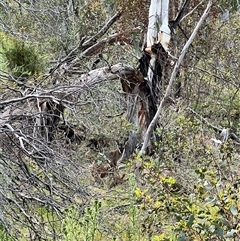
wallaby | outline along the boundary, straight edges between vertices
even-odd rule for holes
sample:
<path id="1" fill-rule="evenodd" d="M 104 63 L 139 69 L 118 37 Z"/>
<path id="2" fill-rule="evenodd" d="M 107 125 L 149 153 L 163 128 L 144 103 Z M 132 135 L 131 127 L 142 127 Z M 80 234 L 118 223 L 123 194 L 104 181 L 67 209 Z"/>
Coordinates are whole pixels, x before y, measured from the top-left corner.
<path id="1" fill-rule="evenodd" d="M 117 163 L 120 158 L 121 158 L 124 151 L 124 147 L 121 143 L 116 150 L 109 152 L 108 156 L 107 154 L 108 159 L 104 161 L 99 164 L 97 163 L 93 163 L 91 167 L 91 173 L 95 180 L 97 180 L 100 178 L 104 178 L 112 174 L 114 174 L 114 172 L 116 172 L 117 167 Z"/>
<path id="2" fill-rule="evenodd" d="M 122 156 L 124 151 L 124 147 L 123 144 L 119 144 L 118 142 L 118 148 L 116 150 L 112 151 L 108 154 L 109 162 L 110 160 L 110 165 L 113 167 L 117 167 L 117 163 L 118 161 Z"/>

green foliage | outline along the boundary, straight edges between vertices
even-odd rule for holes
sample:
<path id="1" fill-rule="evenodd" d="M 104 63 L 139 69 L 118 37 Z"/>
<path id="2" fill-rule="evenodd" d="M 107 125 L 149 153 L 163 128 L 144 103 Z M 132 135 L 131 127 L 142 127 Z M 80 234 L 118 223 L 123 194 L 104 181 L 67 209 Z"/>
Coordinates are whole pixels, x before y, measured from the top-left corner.
<path id="1" fill-rule="evenodd" d="M 146 180 L 149 185 L 141 189 L 137 188 L 135 193 L 141 204 L 141 209 L 145 210 L 145 221 L 144 223 L 145 231 L 153 236 L 159 233 L 164 234 L 161 240 L 236 240 L 240 229 L 239 223 L 240 219 L 239 213 L 240 207 L 239 197 L 240 193 L 238 176 L 235 176 L 230 168 L 230 163 L 232 160 L 232 150 L 231 145 L 223 145 L 220 151 L 222 154 L 221 161 L 213 160 L 215 166 L 211 166 L 207 168 L 196 169 L 197 178 L 195 182 L 195 188 L 189 193 L 184 192 L 180 184 L 172 175 L 174 173 L 166 173 L 162 167 L 158 165 L 154 159 L 143 160 Z M 224 169 L 218 165 L 222 162 L 227 162 L 228 168 Z M 209 159 L 213 158 L 212 153 L 209 153 Z"/>
<path id="2" fill-rule="evenodd" d="M 0 241 L 13 241 L 13 240 L 10 236 L 6 231 L 5 227 L 0 224 Z"/>
<path id="3" fill-rule="evenodd" d="M 44 68 L 44 63 L 43 59 L 38 52 L 35 47 L 25 42 L 23 42 L 17 39 L 8 37 L 6 39 L 6 37 L 2 39 L 2 51 L 3 49 L 2 55 L 7 67 L 15 77 L 22 77 L 31 76 L 35 74 L 38 74 L 42 72 Z"/>
<path id="4" fill-rule="evenodd" d="M 138 191 L 136 190 L 134 177 L 132 174 L 129 178 L 129 184 L 131 192 L 131 196 L 129 196 L 130 205 L 127 211 L 128 213 L 128 225 L 125 232 L 124 232 L 123 236 L 125 240 L 140 240 L 138 241 L 142 240 L 143 237 L 141 231 L 141 227 L 140 214 L 141 214 L 140 210 L 136 207 L 135 203 L 136 199 L 134 193 Z"/>
<path id="5" fill-rule="evenodd" d="M 109 208 L 113 204 L 112 201 L 116 204 L 119 199 L 113 199 L 109 204 L 107 200 L 95 200 L 87 207 L 85 209 L 83 214 L 78 211 L 76 207 L 72 207 L 68 209 L 62 225 L 62 231 L 63 241 L 82 240 L 88 241 L 101 240 L 141 240 L 145 240 L 142 235 L 141 230 L 139 218 L 140 210 L 136 207 L 135 202 L 135 197 L 134 192 L 135 188 L 135 182 L 133 178 L 130 178 L 129 184 L 131 185 L 131 191 L 128 196 L 130 202 L 127 206 L 126 212 L 127 214 L 122 216 L 117 222 L 114 222 L 115 217 L 108 214 L 104 209 Z M 108 225 L 107 228 L 103 226 Z"/>
<path id="6" fill-rule="evenodd" d="M 219 0 L 218 3 L 219 7 L 222 9 L 226 9 L 234 11 L 237 11 L 239 7 L 239 1 L 237 0 L 231 0 L 227 1 L 223 0 Z"/>
<path id="7" fill-rule="evenodd" d="M 195 65 L 192 70 L 187 73 L 185 77 L 194 80 L 192 85 L 189 81 L 187 88 L 188 97 L 192 98 L 191 105 L 197 112 L 211 120 L 212 124 L 220 125 L 226 128 L 233 128 L 235 131 L 239 125 L 239 88 L 238 84 L 239 80 L 239 65 L 238 60 L 240 56 L 239 33 L 239 14 L 231 14 L 228 22 L 224 23 L 220 21 L 210 21 L 209 23 L 202 31 L 199 38 L 197 39 L 196 50 L 200 52 L 201 58 Z M 202 49 L 198 49 L 200 45 Z M 209 34 L 206 36 L 206 31 Z"/>
<path id="8" fill-rule="evenodd" d="M 92 241 L 97 240 L 96 237 L 99 236 L 98 225 L 99 227 L 99 218 L 101 207 L 101 202 L 97 200 L 94 200 L 91 206 L 87 207 L 85 210 L 84 216 L 81 217 L 81 216 L 78 211 L 75 207 L 71 207 L 67 212 L 67 214 L 64 219 L 62 228 L 63 238 L 64 241 L 75 241 L 73 240 L 79 241 L 77 240 Z"/>
<path id="9" fill-rule="evenodd" d="M 63 230 L 66 240 L 75 240 L 74 236 L 79 237 L 83 240 L 134 240 L 176 241 L 181 240 L 224 240 L 229 241 L 238 239 L 240 230 L 239 221 L 240 204 L 239 199 L 239 174 L 235 173 L 236 165 L 235 149 L 231 140 L 218 148 L 200 136 L 198 132 L 203 132 L 201 122 L 187 113 L 180 113 L 177 118 L 173 115 L 171 121 L 175 120 L 178 128 L 166 131 L 159 128 L 158 133 L 162 135 L 164 142 L 156 142 L 159 152 L 152 157 L 135 155 L 132 159 L 133 163 L 129 163 L 127 171 L 132 172 L 131 166 L 137 161 L 141 164 L 141 184 L 137 185 L 133 174 L 129 174 L 126 185 L 102 195 L 100 200 L 101 204 L 101 209 L 93 202 L 85 211 L 83 216 L 72 210 L 64 221 Z M 170 159 L 181 151 L 181 165 Z M 168 145 L 169 151 L 162 152 Z M 187 158 L 192 160 L 190 166 Z M 196 158 L 198 154 L 202 157 Z M 197 162 L 201 159 L 201 163 Z"/>

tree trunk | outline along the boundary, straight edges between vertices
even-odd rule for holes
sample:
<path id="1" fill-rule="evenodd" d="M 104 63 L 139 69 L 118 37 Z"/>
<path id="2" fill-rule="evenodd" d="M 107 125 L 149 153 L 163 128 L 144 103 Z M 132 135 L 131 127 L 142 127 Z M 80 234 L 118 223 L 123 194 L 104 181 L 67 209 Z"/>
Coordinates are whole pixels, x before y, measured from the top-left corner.
<path id="1" fill-rule="evenodd" d="M 148 53 L 144 52 L 142 58 L 140 59 L 139 70 L 141 74 L 139 75 L 138 79 L 132 79 L 122 80 L 123 89 L 127 94 L 127 102 L 128 106 L 127 113 L 127 120 L 132 124 L 137 127 L 137 131 L 132 131 L 129 133 L 129 137 L 125 147 L 125 158 L 129 158 L 139 143 L 140 146 L 143 141 L 146 131 L 157 110 L 159 99 L 161 96 L 161 91 L 165 83 L 166 75 L 165 77 L 168 54 L 164 49 L 161 44 L 154 44 L 152 47 L 152 52 L 154 53 L 155 67 L 153 70 L 149 65 L 151 65 L 151 57 Z M 153 151 L 152 143 L 151 140 L 148 144 L 148 152 L 150 155 Z M 151 78 L 149 78 L 149 71 L 151 71 Z M 155 139 L 153 134 L 151 138 Z"/>
<path id="2" fill-rule="evenodd" d="M 183 48 L 181 53 L 176 63 L 172 72 L 170 80 L 164 95 L 157 110 L 157 111 L 152 119 L 150 124 L 148 126 L 142 147 L 140 151 L 140 153 L 144 153 L 146 150 L 150 139 L 157 122 L 159 116 L 162 110 L 163 105 L 166 100 L 169 96 L 178 71 L 187 51 L 194 39 L 199 29 L 203 23 L 207 16 L 212 4 L 212 0 L 209 0 L 208 4 L 201 18 L 197 24 L 189 39 Z"/>
<path id="3" fill-rule="evenodd" d="M 168 59 L 168 44 L 170 40 L 170 30 L 168 26 L 168 0 L 152 0 L 149 9 L 149 22 L 147 34 L 147 45 L 139 62 L 139 70 L 141 74 L 138 79 L 132 79 L 122 80 L 123 90 L 128 93 L 128 103 L 127 120 L 133 125 L 139 128 L 135 131 L 131 131 L 129 134 L 128 140 L 125 146 L 125 158 L 128 159 L 139 143 L 140 146 L 144 140 L 145 134 L 148 127 L 155 115 L 156 114 L 160 98 L 166 83 L 167 75 L 167 69 L 169 64 Z M 151 139 L 148 143 L 147 151 L 150 155 L 153 151 L 153 147 L 152 142 L 155 138 L 152 133 Z"/>
<path id="4" fill-rule="evenodd" d="M 170 38 L 170 32 L 168 18 L 168 14 L 169 0 L 152 0 L 149 10 L 149 22 L 147 36 L 147 45 L 140 60 L 139 70 L 142 75 L 138 82 L 128 79 L 126 81 L 122 81 L 123 88 L 125 91 L 124 84 L 129 86 L 127 93 L 128 93 L 128 111 L 127 118 L 129 122 L 138 127 L 138 131 L 131 131 L 125 147 L 125 157 L 129 158 L 138 144 L 142 146 L 140 153 L 153 154 L 153 142 L 155 139 L 154 132 L 158 124 L 157 120 L 164 104 L 169 98 L 173 83 L 176 77 L 177 72 L 188 48 L 193 40 L 199 27 L 200 27 L 208 12 L 211 6 L 211 0 L 209 3 L 203 15 L 196 28 L 183 50 L 175 66 L 170 78 L 170 67 L 168 49 Z M 171 27 L 176 29 L 190 1 L 186 0 L 175 21 L 171 21 Z M 165 88 L 167 84 L 167 88 L 165 92 Z"/>

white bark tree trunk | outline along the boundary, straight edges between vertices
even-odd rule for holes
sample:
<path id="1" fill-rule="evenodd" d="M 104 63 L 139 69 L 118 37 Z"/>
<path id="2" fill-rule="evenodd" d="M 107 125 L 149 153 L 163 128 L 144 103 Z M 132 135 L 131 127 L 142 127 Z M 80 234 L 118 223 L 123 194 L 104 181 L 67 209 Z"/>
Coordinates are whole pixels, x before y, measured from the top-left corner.
<path id="1" fill-rule="evenodd" d="M 146 51 L 149 52 L 151 51 L 151 46 L 156 43 L 160 42 L 166 51 L 170 40 L 170 30 L 168 25 L 169 19 L 168 21 L 168 16 L 169 0 L 151 0 L 151 2 L 149 10 L 149 21 L 147 35 L 147 46 Z"/>
<path id="2" fill-rule="evenodd" d="M 168 49 L 168 45 L 170 41 L 170 36 L 171 32 L 169 26 L 169 18 L 168 14 L 169 10 L 169 0 L 162 0 L 162 4 L 161 21 L 161 25 L 160 30 L 158 34 L 158 43 L 159 41 L 167 52 Z"/>
<path id="3" fill-rule="evenodd" d="M 158 24 L 160 23 L 161 11 L 161 0 L 151 0 L 149 11 L 149 21 L 147 35 L 147 47 L 150 47 L 156 42 L 158 33 Z"/>

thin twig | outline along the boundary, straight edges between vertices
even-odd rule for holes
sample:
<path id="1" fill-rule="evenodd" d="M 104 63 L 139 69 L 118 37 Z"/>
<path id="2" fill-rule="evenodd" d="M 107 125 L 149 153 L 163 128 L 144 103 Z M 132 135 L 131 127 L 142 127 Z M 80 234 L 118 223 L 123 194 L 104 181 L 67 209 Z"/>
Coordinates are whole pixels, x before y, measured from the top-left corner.
<path id="1" fill-rule="evenodd" d="M 119 12 L 118 12 L 103 26 L 99 32 L 89 39 L 82 45 L 84 46 L 88 46 L 89 44 L 91 45 L 97 41 L 97 39 L 98 39 L 104 35 L 108 30 L 120 17 L 122 13 L 120 10 Z"/>
<path id="2" fill-rule="evenodd" d="M 196 116 L 201 122 L 206 124 L 207 126 L 211 128 L 215 131 L 222 134 L 224 129 L 225 130 L 227 129 L 223 128 L 220 128 L 216 126 L 215 126 L 208 121 L 199 114 L 189 107 L 186 109 L 188 110 Z M 240 138 L 234 133 L 229 131 L 228 138 L 232 139 L 236 145 L 240 145 Z"/>

